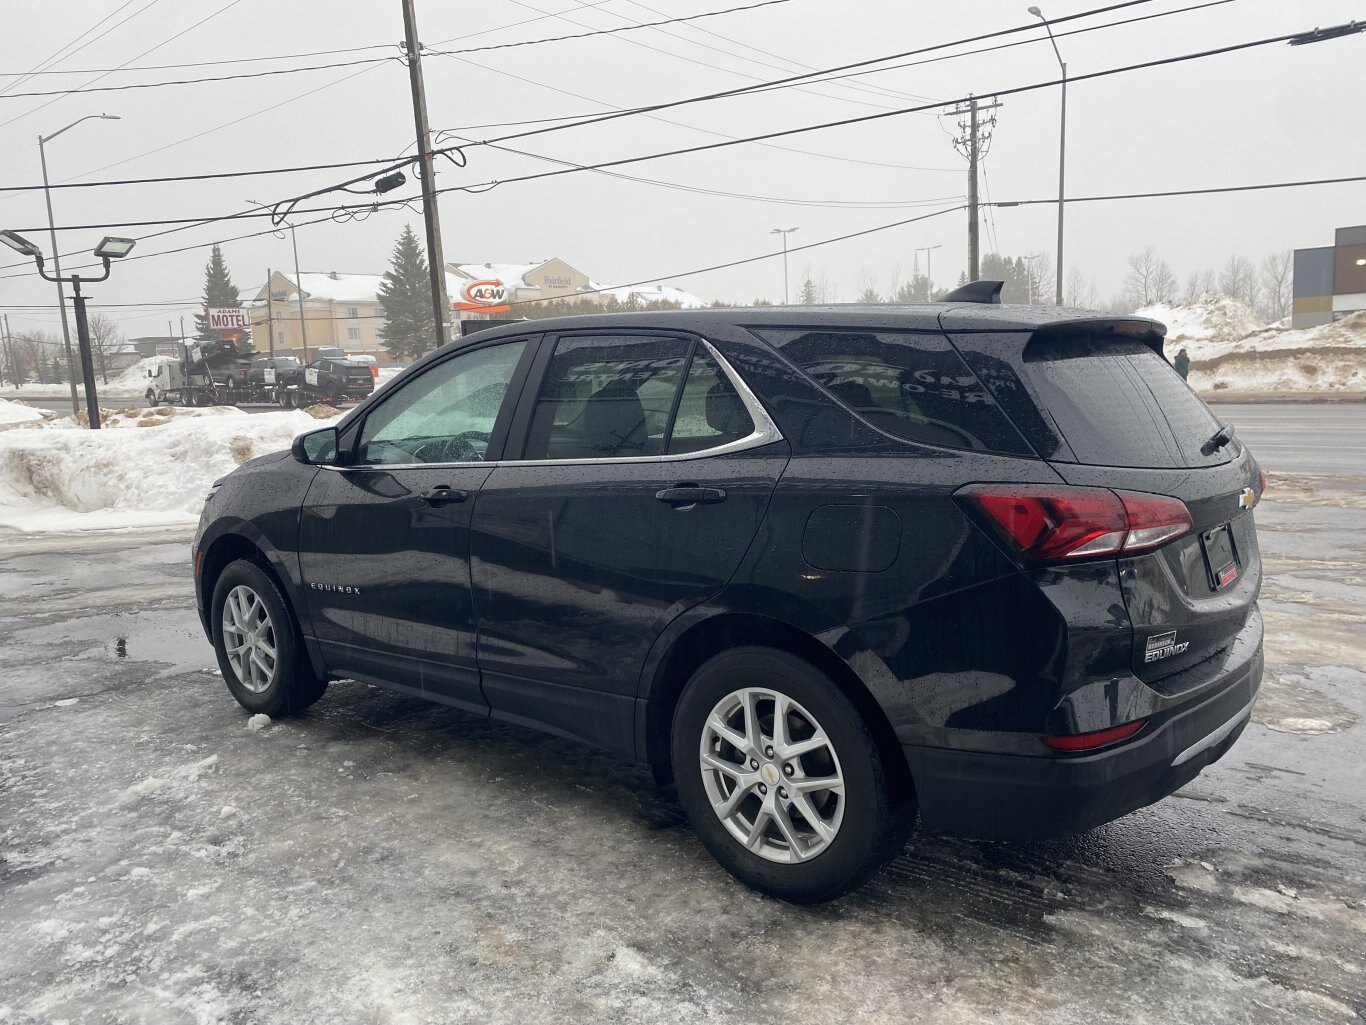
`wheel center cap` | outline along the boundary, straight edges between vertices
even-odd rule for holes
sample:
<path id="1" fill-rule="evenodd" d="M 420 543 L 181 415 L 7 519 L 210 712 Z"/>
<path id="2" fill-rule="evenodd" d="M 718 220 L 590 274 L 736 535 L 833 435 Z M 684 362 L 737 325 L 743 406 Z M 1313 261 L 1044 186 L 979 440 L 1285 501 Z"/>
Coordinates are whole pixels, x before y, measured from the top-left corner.
<path id="1" fill-rule="evenodd" d="M 774 763 L 769 762 L 764 764 L 760 770 L 761 777 L 768 785 L 775 785 L 779 782 L 781 775 L 777 767 Z"/>

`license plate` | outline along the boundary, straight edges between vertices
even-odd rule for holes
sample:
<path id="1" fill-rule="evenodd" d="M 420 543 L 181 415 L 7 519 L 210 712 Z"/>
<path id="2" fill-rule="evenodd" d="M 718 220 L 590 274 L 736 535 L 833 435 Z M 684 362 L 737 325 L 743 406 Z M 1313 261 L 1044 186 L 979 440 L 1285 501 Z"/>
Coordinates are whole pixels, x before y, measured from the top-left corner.
<path id="1" fill-rule="evenodd" d="M 1232 541 L 1231 530 L 1228 524 L 1202 534 L 1202 543 L 1212 586 L 1215 590 L 1227 586 L 1237 579 L 1239 572 Z"/>

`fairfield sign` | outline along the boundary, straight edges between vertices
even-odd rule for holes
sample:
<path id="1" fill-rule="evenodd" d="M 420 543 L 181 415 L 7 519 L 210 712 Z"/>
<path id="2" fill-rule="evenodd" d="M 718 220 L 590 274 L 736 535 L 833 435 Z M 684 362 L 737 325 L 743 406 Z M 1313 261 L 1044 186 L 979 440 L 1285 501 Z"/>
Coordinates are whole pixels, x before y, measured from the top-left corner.
<path id="1" fill-rule="evenodd" d="M 508 291 L 502 280 L 492 279 L 484 279 L 466 282 L 458 295 L 452 302 L 452 308 L 457 311 L 473 312 L 486 314 L 506 312 L 510 309 L 508 302 Z"/>

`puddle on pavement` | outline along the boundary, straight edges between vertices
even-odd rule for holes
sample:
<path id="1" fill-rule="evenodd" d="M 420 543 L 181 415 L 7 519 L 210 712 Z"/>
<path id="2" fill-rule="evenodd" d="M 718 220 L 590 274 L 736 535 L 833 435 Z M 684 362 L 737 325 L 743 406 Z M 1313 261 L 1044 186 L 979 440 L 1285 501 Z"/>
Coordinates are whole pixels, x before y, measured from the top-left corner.
<path id="1" fill-rule="evenodd" d="M 1291 674 L 1267 673 L 1252 716 L 1252 720 L 1278 732 L 1312 736 L 1344 731 L 1357 722 L 1358 717 L 1352 711 L 1308 684 L 1306 677 L 1312 678 L 1315 673 L 1330 671 L 1339 667 L 1315 667 L 1303 676 Z"/>
<path id="2" fill-rule="evenodd" d="M 179 670 L 199 668 L 213 663 L 213 653 L 193 610 L 178 609 L 107 614 L 78 618 L 17 631 L 12 638 L 16 647 L 62 651 L 61 657 L 89 658 L 113 662 L 121 661 L 166 663 Z"/>

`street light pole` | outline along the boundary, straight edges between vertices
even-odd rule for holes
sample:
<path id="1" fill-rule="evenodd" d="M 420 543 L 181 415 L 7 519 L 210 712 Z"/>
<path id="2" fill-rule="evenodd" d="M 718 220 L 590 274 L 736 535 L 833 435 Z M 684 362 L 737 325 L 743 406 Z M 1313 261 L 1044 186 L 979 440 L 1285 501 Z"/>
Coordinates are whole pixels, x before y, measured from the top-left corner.
<path id="1" fill-rule="evenodd" d="M 922 252 L 926 253 L 927 264 L 926 269 L 927 291 L 927 300 L 932 300 L 933 296 L 933 287 L 931 255 L 933 250 L 941 248 L 943 244 L 935 244 L 937 245 L 916 248 L 914 251 L 917 255 Z"/>
<path id="2" fill-rule="evenodd" d="M 48 220 L 53 262 L 57 277 L 61 278 L 60 258 L 55 233 L 55 227 L 48 174 L 45 156 L 45 143 L 53 139 L 86 120 L 93 119 L 122 119 L 117 115 L 102 114 L 84 116 L 48 136 L 39 135 L 38 139 Z M 75 380 L 71 342 L 63 290 L 60 281 L 57 285 L 60 315 L 67 365 L 73 414 L 79 411 L 79 401 Z"/>
<path id="3" fill-rule="evenodd" d="M 1063 284 L 1065 272 L 1064 258 L 1064 208 L 1066 105 L 1067 91 L 1067 65 L 1062 59 L 1048 20 L 1037 6 L 1030 6 L 1027 11 L 1041 20 L 1047 32 L 1061 70 L 1061 100 L 1060 123 L 1059 174 L 1057 225 L 1057 250 L 1055 276 L 1055 301 L 1058 306 L 1063 304 Z"/>
<path id="4" fill-rule="evenodd" d="M 783 252 L 784 300 L 784 305 L 788 304 L 789 298 L 788 262 L 787 241 L 787 235 L 800 229 L 796 227 L 784 229 L 777 228 L 771 229 L 771 233 L 779 234 L 782 238 Z"/>

